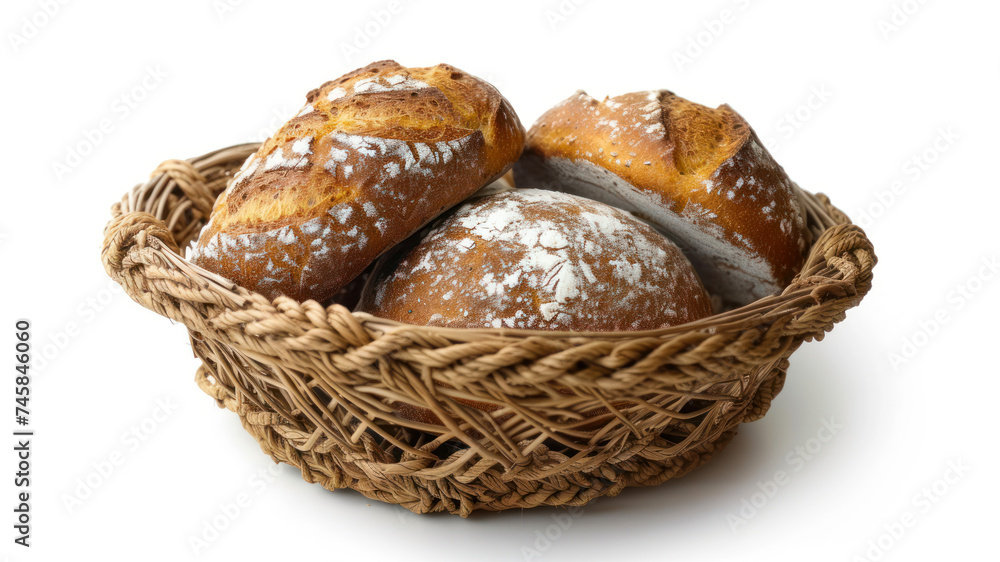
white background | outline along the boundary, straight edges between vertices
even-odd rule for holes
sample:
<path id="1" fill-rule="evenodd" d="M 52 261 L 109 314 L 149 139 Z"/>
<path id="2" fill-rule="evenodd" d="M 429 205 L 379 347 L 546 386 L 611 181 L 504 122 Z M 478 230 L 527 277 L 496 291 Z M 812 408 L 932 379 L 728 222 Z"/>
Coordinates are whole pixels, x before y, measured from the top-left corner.
<path id="1" fill-rule="evenodd" d="M 999 395 L 996 316 L 1000 279 L 982 263 L 997 259 L 997 96 L 1000 74 L 996 2 L 925 0 L 639 2 L 403 2 L 387 17 L 388 1 L 326 2 L 200 1 L 144 2 L 66 2 L 11 0 L 2 4 L 2 151 L 0 347 L 8 382 L 0 385 L 0 426 L 13 430 L 13 324 L 17 318 L 31 318 L 36 352 L 33 382 L 32 530 L 30 550 L 13 544 L 13 438 L 0 456 L 1 555 L 13 560 L 109 559 L 308 560 L 732 560 L 969 560 L 995 557 L 998 492 L 995 404 Z M 306 91 L 347 71 L 385 57 L 413 67 L 446 62 L 492 81 L 513 104 L 526 126 L 548 107 L 581 88 L 596 96 L 663 87 L 706 105 L 730 104 L 749 120 L 793 178 L 807 189 L 823 192 L 868 230 L 880 258 L 871 295 L 823 341 L 807 344 L 793 356 L 787 384 L 764 420 L 742 427 L 736 440 L 711 462 L 683 479 L 598 500 L 573 518 L 554 508 L 459 517 L 417 516 L 348 491 L 332 493 L 306 483 L 290 466 L 275 467 L 229 411 L 218 409 L 197 387 L 185 329 L 140 307 L 110 285 L 98 257 L 109 206 L 165 159 L 187 157 L 265 136 L 301 107 Z M 198 553 L 191 545 L 241 492 L 250 502 Z M 831 440 L 819 442 L 824 418 L 841 426 Z M 95 469 L 119 453 L 123 461 L 104 477 Z M 145 423 L 141 442 L 123 435 Z M 778 470 L 789 475 L 785 484 L 772 485 Z M 93 134 L 104 119 L 109 132 Z"/>

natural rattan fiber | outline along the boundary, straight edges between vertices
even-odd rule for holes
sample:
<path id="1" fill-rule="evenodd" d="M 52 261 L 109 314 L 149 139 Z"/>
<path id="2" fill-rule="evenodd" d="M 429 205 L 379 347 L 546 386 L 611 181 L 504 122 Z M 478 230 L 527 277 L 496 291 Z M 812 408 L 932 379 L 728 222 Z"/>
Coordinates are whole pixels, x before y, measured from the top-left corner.
<path id="1" fill-rule="evenodd" d="M 565 333 L 494 329 L 462 330 L 406 325 L 310 301 L 300 302 L 282 297 L 272 302 L 186 261 L 178 252 L 197 235 L 219 193 L 258 144 L 244 144 L 185 161 L 169 160 L 113 207 L 101 256 L 107 272 L 142 306 L 187 326 L 194 351 L 203 363 L 196 376 L 199 387 L 235 414 L 273 460 L 299 467 L 305 479 L 331 489 L 352 488 L 368 497 L 401 505 L 417 513 L 446 511 L 466 516 L 475 510 L 499 510 L 547 505 L 582 505 L 597 497 L 615 495 L 627 486 L 652 485 L 681 475 L 705 462 L 735 434 L 738 424 L 761 418 L 782 386 L 790 355 L 805 341 L 819 339 L 869 292 L 876 258 L 868 237 L 822 195 L 801 192 L 814 242 L 803 270 L 783 293 L 690 324 L 649 332 L 617 333 Z M 397 418 L 388 404 L 396 401 L 431 409 L 445 425 L 428 425 Z M 491 413 L 466 405 L 468 400 L 502 405 Z"/>

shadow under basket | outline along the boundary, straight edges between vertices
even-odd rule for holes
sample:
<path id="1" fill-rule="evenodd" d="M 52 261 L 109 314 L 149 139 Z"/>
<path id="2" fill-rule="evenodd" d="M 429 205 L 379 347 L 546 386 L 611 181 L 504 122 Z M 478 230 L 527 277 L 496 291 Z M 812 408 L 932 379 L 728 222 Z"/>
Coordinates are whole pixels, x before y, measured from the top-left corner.
<path id="1" fill-rule="evenodd" d="M 102 258 L 106 271 L 140 305 L 187 326 L 194 353 L 203 361 L 195 379 L 202 390 L 236 415 L 272 459 L 300 468 L 304 479 L 330 489 L 351 488 L 375 500 L 398 504 L 416 513 L 447 512 L 468 516 L 472 511 L 584 504 L 602 496 L 615 496 L 627 486 L 657 485 L 703 464 L 734 436 L 739 423 L 760 420 L 783 385 L 789 357 L 803 342 L 820 338 L 869 292 L 876 258 L 869 238 L 824 196 L 800 192 L 813 242 L 802 271 L 782 293 L 696 322 L 655 331 L 624 333 L 577 333 L 490 329 L 461 330 L 407 325 L 311 301 L 301 302 L 283 297 L 271 301 L 186 261 L 179 251 L 198 235 L 217 197 L 258 144 L 244 144 L 188 160 L 169 160 L 112 207 L 112 219 L 106 226 Z M 430 409 L 443 425 L 416 423 L 394 415 L 402 405 Z M 474 401 L 497 405 L 491 413 L 468 405 Z"/>

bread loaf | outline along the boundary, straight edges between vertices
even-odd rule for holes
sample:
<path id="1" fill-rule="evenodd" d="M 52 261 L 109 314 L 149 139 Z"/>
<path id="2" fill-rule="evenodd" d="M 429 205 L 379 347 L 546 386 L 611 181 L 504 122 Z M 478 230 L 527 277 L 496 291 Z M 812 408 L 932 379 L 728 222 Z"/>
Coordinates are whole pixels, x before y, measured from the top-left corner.
<path id="1" fill-rule="evenodd" d="M 524 130 L 510 104 L 489 84 L 446 64 L 427 68 L 405 68 L 392 61 L 381 61 L 351 72 L 308 93 L 305 107 L 274 134 L 249 159 L 217 201 L 209 222 L 188 254 L 191 261 L 270 298 L 282 295 L 298 299 L 328 300 L 388 248 L 410 235 L 431 219 L 506 172 L 522 151 Z"/>
<path id="2" fill-rule="evenodd" d="M 425 235 L 381 257 L 363 293 L 357 310 L 405 323 L 463 328 L 485 327 L 540 330 L 605 331 L 647 330 L 684 323 L 708 316 L 712 312 L 709 298 L 687 259 L 672 242 L 626 212 L 592 200 L 556 192 L 531 189 L 519 189 L 472 199 L 437 222 Z"/>
<path id="3" fill-rule="evenodd" d="M 330 297 L 320 303 L 325 307 L 336 305 L 340 305 L 350 310 L 354 308 L 358 303 L 364 287 L 367 282 L 374 267 L 375 262 L 372 262 L 363 272 L 343 286 Z"/>
<path id="4" fill-rule="evenodd" d="M 519 187 L 543 187 L 590 197 L 625 209 L 648 221 L 677 242 L 692 261 L 708 291 L 737 306 L 781 291 L 800 269 L 809 238 L 804 213 L 792 182 L 764 147 L 747 122 L 728 105 L 713 109 L 687 101 L 666 90 L 625 94 L 600 101 L 580 91 L 543 114 L 528 132 L 524 155 L 514 168 L 515 181 Z"/>

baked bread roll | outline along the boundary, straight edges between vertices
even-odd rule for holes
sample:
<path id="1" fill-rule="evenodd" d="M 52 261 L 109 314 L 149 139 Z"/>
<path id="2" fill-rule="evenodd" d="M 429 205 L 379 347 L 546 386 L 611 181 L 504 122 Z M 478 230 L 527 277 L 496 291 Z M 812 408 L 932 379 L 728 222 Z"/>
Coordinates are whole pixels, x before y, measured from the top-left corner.
<path id="1" fill-rule="evenodd" d="M 712 314 L 710 300 L 693 268 L 675 244 L 626 212 L 601 203 L 567 194 L 533 189 L 518 189 L 472 199 L 439 221 L 423 235 L 380 258 L 363 293 L 357 310 L 404 323 L 462 328 L 482 327 L 569 331 L 617 331 L 654 329 L 695 320 Z"/>
<path id="2" fill-rule="evenodd" d="M 367 282 L 374 267 L 375 262 L 373 262 L 359 275 L 339 289 L 329 298 L 320 302 L 325 308 L 334 305 L 340 305 L 350 310 L 354 308 L 358 303 L 364 287 Z"/>
<path id="3" fill-rule="evenodd" d="M 193 262 L 272 299 L 280 294 L 297 299 L 328 300 L 388 248 L 401 241 L 436 216 L 505 173 L 521 153 L 525 131 L 509 103 L 490 84 L 446 64 L 427 68 L 405 68 L 392 61 L 381 61 L 351 72 L 308 93 L 306 106 L 252 154 L 217 201 L 209 221 L 188 254 Z"/>
<path id="4" fill-rule="evenodd" d="M 582 195 L 625 209 L 650 222 L 680 245 L 695 266 L 709 292 L 736 306 L 783 291 L 801 267 L 809 239 L 804 212 L 791 180 L 764 147 L 747 122 L 728 105 L 713 109 L 687 101 L 666 90 L 624 94 L 601 102 L 581 91 L 544 113 L 528 132 L 524 155 L 514 168 L 516 184 L 522 187 L 542 187 Z"/>

